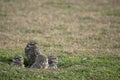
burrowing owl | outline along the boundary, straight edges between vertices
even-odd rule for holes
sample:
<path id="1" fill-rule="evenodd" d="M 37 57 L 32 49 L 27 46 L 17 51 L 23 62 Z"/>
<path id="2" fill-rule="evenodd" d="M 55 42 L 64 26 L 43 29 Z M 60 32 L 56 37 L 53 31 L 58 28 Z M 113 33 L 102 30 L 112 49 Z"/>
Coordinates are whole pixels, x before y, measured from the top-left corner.
<path id="1" fill-rule="evenodd" d="M 48 60 L 46 56 L 42 54 L 41 54 L 37 55 L 37 56 L 34 63 L 30 68 L 34 68 L 39 69 L 43 68 L 44 69 L 48 68 Z"/>
<path id="2" fill-rule="evenodd" d="M 30 64 L 34 63 L 37 55 L 40 54 L 38 47 L 38 44 L 35 42 L 30 42 L 26 45 L 25 49 L 25 53 L 29 62 L 30 62 Z"/>
<path id="3" fill-rule="evenodd" d="M 58 58 L 54 56 L 48 56 L 48 60 L 49 68 L 52 69 L 56 69 L 57 67 L 58 62 Z"/>
<path id="4" fill-rule="evenodd" d="M 11 60 L 13 61 L 13 65 L 17 66 L 24 67 L 24 60 L 22 56 L 21 55 L 17 55 Z"/>

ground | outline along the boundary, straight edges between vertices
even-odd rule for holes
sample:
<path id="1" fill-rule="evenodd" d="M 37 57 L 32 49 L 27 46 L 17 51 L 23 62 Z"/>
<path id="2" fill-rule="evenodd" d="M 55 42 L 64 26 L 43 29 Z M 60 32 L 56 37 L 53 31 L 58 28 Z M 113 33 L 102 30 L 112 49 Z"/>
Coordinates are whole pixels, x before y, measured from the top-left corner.
<path id="1" fill-rule="evenodd" d="M 57 80 L 119 80 L 120 78 L 119 73 L 120 75 L 120 4 L 120 0 L 0 0 L 0 80 Z M 58 56 L 59 61 L 58 65 L 58 69 L 54 70 L 32 70 L 28 68 L 28 63 L 25 56 L 24 49 L 28 41 L 34 41 L 38 42 L 41 52 L 47 55 L 53 55 Z M 25 69 L 11 66 L 11 61 L 14 55 L 19 54 L 24 56 L 26 68 Z"/>

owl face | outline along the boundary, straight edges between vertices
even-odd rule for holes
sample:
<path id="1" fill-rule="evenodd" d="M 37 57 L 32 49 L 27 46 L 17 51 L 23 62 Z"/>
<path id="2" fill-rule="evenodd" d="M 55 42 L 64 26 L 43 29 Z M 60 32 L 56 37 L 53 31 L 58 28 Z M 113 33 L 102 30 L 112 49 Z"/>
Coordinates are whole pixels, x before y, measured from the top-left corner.
<path id="1" fill-rule="evenodd" d="M 57 65 L 58 61 L 58 58 L 54 56 L 49 56 L 48 59 L 48 63 L 51 64 L 56 63 Z"/>
<path id="2" fill-rule="evenodd" d="M 36 48 L 38 44 L 35 42 L 30 42 L 27 44 L 27 48 L 33 48 L 31 49 L 35 48 L 34 49 Z"/>
<path id="3" fill-rule="evenodd" d="M 16 63 L 23 62 L 23 60 L 22 56 L 17 55 L 13 58 L 13 62 Z"/>

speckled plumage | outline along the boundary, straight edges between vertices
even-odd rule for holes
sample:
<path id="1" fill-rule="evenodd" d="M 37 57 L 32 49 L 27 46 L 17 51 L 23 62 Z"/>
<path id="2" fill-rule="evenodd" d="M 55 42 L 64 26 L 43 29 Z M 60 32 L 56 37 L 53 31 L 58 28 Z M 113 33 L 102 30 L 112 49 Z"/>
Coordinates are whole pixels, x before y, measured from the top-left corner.
<path id="1" fill-rule="evenodd" d="M 37 55 L 40 54 L 39 47 L 38 49 L 38 44 L 35 42 L 30 42 L 26 45 L 25 50 L 25 55 L 26 55 L 28 60 L 30 64 L 34 63 Z"/>
<path id="2" fill-rule="evenodd" d="M 40 68 L 44 69 L 48 68 L 48 59 L 45 55 L 41 54 L 37 55 L 37 56 L 34 63 L 33 64 L 30 68 L 31 68 L 42 69 Z"/>
<path id="3" fill-rule="evenodd" d="M 24 67 L 24 60 L 22 56 L 21 55 L 17 55 L 13 57 L 15 58 L 12 59 L 13 63 L 12 64 L 16 66 L 23 67 Z"/>
<path id="4" fill-rule="evenodd" d="M 48 61 L 49 67 L 48 68 L 52 69 L 56 69 L 57 67 L 58 62 L 58 58 L 54 56 L 48 56 Z"/>

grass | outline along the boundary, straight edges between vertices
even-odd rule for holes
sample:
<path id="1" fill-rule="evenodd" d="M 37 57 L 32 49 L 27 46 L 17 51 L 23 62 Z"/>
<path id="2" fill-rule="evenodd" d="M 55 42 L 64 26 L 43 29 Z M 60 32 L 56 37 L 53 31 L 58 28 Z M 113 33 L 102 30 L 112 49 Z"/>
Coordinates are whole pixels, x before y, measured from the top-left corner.
<path id="1" fill-rule="evenodd" d="M 61 8 L 66 9 L 64 8 L 68 9 L 72 7 L 72 4 L 63 2 L 48 2 L 46 5 L 52 6 L 56 8 Z"/>
<path id="2" fill-rule="evenodd" d="M 0 80 L 119 80 L 120 78 L 119 74 L 120 74 L 120 46 L 120 14 L 120 10 L 119 6 L 120 2 L 117 0 L 106 0 L 102 1 L 98 0 L 85 0 L 81 1 L 77 0 L 48 0 L 50 1 L 44 0 L 36 0 L 34 1 L 30 0 L 26 1 L 22 0 L 1 0 L 0 3 Z M 27 42 L 34 41 L 38 42 L 41 52 L 47 55 L 53 55 L 58 56 L 59 61 L 58 65 L 58 69 L 54 70 L 45 69 L 35 70 L 29 69 L 29 64 L 26 58 L 24 51 Z M 17 53 L 23 56 L 25 60 L 25 64 L 26 68 L 21 68 L 15 67 L 11 65 L 12 59 Z"/>
<path id="3" fill-rule="evenodd" d="M 120 16 L 120 12 L 118 11 L 110 11 L 106 14 L 109 16 Z"/>
<path id="4" fill-rule="evenodd" d="M 59 69 L 53 70 L 32 70 L 28 68 L 22 68 L 14 67 L 4 63 L 0 63 L 1 64 L 0 69 L 1 69 L 1 73 L 0 75 L 1 77 L 2 75 L 1 80 L 15 80 L 13 79 L 22 80 L 34 80 L 32 79 L 39 80 L 39 79 L 46 80 L 62 80 L 60 79 L 64 80 L 68 79 L 73 80 L 103 80 L 101 79 L 107 80 L 111 80 L 116 79 L 114 80 L 119 80 L 119 78 L 120 60 L 119 62 L 120 57 L 116 56 L 107 55 L 107 56 L 92 57 L 84 55 L 85 56 L 73 57 L 69 57 L 64 55 L 60 55 L 62 56 L 59 56 L 59 66 L 58 64 Z M 5 66 L 7 67 L 4 67 Z"/>

